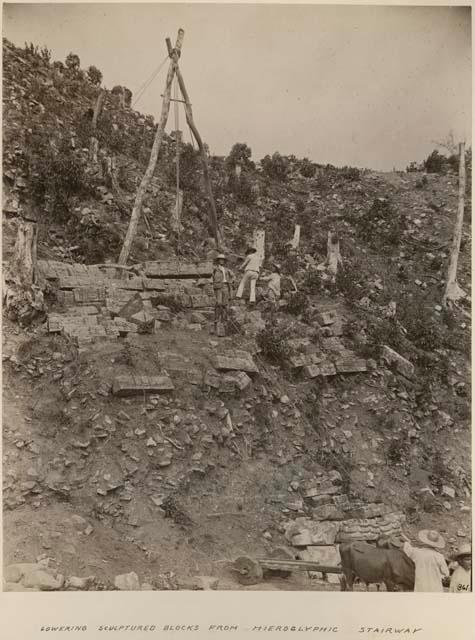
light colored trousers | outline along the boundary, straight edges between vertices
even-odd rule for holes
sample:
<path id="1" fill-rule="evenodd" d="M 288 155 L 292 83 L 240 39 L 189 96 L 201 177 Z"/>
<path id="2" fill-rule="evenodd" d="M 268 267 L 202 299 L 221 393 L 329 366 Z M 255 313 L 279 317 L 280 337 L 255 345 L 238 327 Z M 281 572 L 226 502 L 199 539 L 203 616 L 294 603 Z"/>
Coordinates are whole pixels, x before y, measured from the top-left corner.
<path id="1" fill-rule="evenodd" d="M 256 284 L 258 277 L 258 272 L 254 271 L 246 270 L 241 280 L 236 296 L 238 298 L 242 298 L 244 290 L 248 282 L 250 283 L 250 293 L 249 302 L 256 302 Z"/>

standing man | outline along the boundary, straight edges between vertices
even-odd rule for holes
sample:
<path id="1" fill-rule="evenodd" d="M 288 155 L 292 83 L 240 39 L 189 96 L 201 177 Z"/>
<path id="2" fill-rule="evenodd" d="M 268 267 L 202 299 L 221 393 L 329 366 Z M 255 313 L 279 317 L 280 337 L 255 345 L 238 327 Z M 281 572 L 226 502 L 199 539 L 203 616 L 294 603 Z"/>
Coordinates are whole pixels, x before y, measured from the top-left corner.
<path id="1" fill-rule="evenodd" d="M 471 568 L 472 564 L 471 549 L 470 544 L 465 544 L 460 547 L 458 552 L 454 557 L 459 566 L 454 571 L 451 578 L 449 590 L 452 593 L 464 593 L 471 592 Z"/>
<path id="2" fill-rule="evenodd" d="M 213 272 L 213 285 L 215 296 L 215 317 L 214 324 L 216 333 L 220 333 L 224 335 L 224 323 L 227 318 L 228 305 L 231 299 L 231 286 L 233 278 L 232 272 L 225 266 L 226 256 L 219 253 L 215 260 L 215 264 Z"/>
<path id="3" fill-rule="evenodd" d="M 436 530 L 421 530 L 418 534 L 419 541 L 422 543 L 422 547 L 413 547 L 408 537 L 403 534 L 401 536 L 405 541 L 403 547 L 404 552 L 415 563 L 415 581 L 414 592 L 443 592 L 442 578 L 449 576 L 449 571 L 445 560 L 443 556 L 440 552 L 445 546 L 445 540 Z"/>
<path id="4" fill-rule="evenodd" d="M 240 299 L 242 298 L 245 286 L 249 281 L 250 285 L 250 292 L 249 303 L 255 303 L 256 299 L 256 283 L 259 275 L 260 267 L 260 258 L 255 248 L 248 248 L 246 251 L 246 257 L 241 268 L 244 272 L 244 274 L 239 285 L 236 297 Z"/>

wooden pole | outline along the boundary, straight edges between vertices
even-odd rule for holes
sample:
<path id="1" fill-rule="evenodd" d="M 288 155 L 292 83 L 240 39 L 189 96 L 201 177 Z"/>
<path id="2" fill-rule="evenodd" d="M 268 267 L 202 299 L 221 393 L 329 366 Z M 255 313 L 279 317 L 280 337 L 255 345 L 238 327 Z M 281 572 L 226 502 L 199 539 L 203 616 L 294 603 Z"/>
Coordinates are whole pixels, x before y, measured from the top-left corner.
<path id="1" fill-rule="evenodd" d="M 167 75 L 160 119 L 153 144 L 148 166 L 137 191 L 137 193 L 126 236 L 119 258 L 118 263 L 122 265 L 126 264 L 137 229 L 141 213 L 143 201 L 145 196 L 148 185 L 153 175 L 156 165 L 169 113 L 172 83 L 184 38 L 184 32 L 181 28 L 178 32 L 175 48 L 171 50 L 170 54 L 171 60 Z"/>
<path id="2" fill-rule="evenodd" d="M 457 270 L 463 226 L 465 195 L 466 182 L 465 163 L 465 142 L 459 143 L 459 179 L 458 202 L 458 209 L 453 238 L 448 269 L 447 282 L 443 300 L 443 307 L 454 303 L 466 296 L 465 292 L 461 289 L 457 282 Z"/>
<path id="3" fill-rule="evenodd" d="M 210 205 L 210 209 L 209 213 L 211 228 L 213 232 L 217 250 L 220 250 L 220 241 L 217 218 L 216 208 L 211 186 L 209 174 L 208 161 L 202 140 L 194 122 L 191 104 L 184 82 L 181 72 L 177 64 L 176 66 L 176 74 L 185 105 L 186 120 L 197 142 L 200 151 L 206 188 Z"/>

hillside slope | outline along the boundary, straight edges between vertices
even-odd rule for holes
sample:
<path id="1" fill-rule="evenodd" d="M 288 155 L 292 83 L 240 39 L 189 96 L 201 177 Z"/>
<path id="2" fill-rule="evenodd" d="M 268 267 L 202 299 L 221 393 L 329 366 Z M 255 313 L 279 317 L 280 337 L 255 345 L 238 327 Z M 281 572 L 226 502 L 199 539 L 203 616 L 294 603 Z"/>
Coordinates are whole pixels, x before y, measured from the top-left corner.
<path id="1" fill-rule="evenodd" d="M 266 257 L 278 259 L 300 289 L 293 295 L 287 282 L 282 306 L 274 316 L 259 301 L 256 310 L 234 303 L 232 332 L 225 339 L 211 335 L 211 310 L 173 306 L 153 308 L 160 327 L 151 335 L 136 334 L 79 344 L 66 333 L 51 334 L 44 316 L 25 328 L 5 317 L 3 336 L 4 384 L 3 415 L 5 565 L 52 556 L 52 566 L 64 575 L 95 576 L 94 588 L 110 588 L 115 575 L 132 571 L 157 589 L 184 585 L 188 576 L 219 576 L 221 588 L 238 587 L 226 562 L 242 555 L 268 555 L 284 545 L 296 555 L 312 544 L 293 544 L 315 525 L 330 533 L 390 527 L 403 514 L 409 531 L 430 527 L 440 529 L 454 548 L 470 536 L 470 309 L 443 310 L 440 305 L 457 202 L 457 178 L 454 174 L 379 173 L 318 166 L 313 177 L 303 177 L 297 164 L 280 180 L 250 165 L 238 179 L 222 158 L 211 157 L 213 186 L 230 263 L 235 268 L 256 227 L 266 231 Z M 94 106 L 98 91 L 80 72 L 61 69 L 34 52 L 18 49 L 4 40 L 4 262 L 8 262 L 21 216 L 39 220 L 38 258 L 72 264 L 115 263 L 126 230 L 136 187 L 144 170 L 155 127 L 152 119 L 132 110 L 108 91 L 98 127 L 103 163 L 90 161 L 86 112 Z M 206 261 L 213 253 L 207 227 L 207 206 L 197 157 L 191 146 L 184 148 L 184 228 L 179 237 L 170 230 L 170 212 L 174 202 L 174 141 L 167 136 L 147 198 L 131 263 L 170 259 L 180 250 L 180 260 Z M 111 393 L 112 380 L 120 375 L 147 376 L 170 373 L 175 392 L 122 399 Z M 222 371 L 216 371 L 216 356 L 235 349 L 250 353 L 257 367 L 245 389 L 225 387 Z M 309 378 L 302 367 L 292 365 L 291 356 L 317 354 L 325 363 L 344 358 L 365 363 L 360 371 Z M 325 258 L 328 230 L 338 231 L 344 266 L 334 283 L 315 267 Z M 470 292 L 470 204 L 468 200 L 459 271 L 459 285 Z M 386 345 L 415 365 L 409 377 L 381 358 Z M 327 588 L 321 581 L 309 583 L 297 576 L 290 582 L 273 582 L 274 588 Z M 47 297 L 50 313 L 69 311 L 56 293 Z M 302 225 L 299 251 L 287 248 L 296 224 Z M 97 302 L 92 315 L 112 320 L 105 304 Z M 107 160 L 115 158 L 118 186 L 107 173 Z M 219 382 L 213 386 L 207 377 L 211 370 Z M 396 317 L 389 317 L 390 303 L 395 303 Z M 335 314 L 327 324 L 324 313 Z"/>

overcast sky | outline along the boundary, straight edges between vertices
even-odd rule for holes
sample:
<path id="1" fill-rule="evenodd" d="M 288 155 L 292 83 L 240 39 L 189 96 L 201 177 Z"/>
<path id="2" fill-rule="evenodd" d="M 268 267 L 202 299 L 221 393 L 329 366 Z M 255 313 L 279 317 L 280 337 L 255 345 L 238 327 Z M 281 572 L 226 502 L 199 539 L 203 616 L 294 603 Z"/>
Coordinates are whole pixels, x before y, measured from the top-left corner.
<path id="1" fill-rule="evenodd" d="M 381 169 L 404 168 L 411 160 L 422 160 L 434 147 L 434 141 L 443 139 L 451 132 L 469 143 L 471 134 L 471 16 L 468 8 L 416 7 L 141 4 L 4 4 L 3 35 L 19 46 L 26 41 L 49 46 L 54 59 L 63 60 L 71 50 L 79 55 L 83 69 L 94 63 L 102 72 L 107 89 L 121 83 L 136 92 L 166 56 L 165 37 L 170 36 L 174 42 L 179 26 L 186 31 L 180 64 L 191 100 L 198 129 L 213 153 L 226 155 L 235 141 L 249 143 L 256 161 L 274 151 L 308 157 L 317 162 Z M 146 113 L 159 114 L 167 64 L 135 108 Z M 171 111 L 168 128 L 174 123 Z"/>

